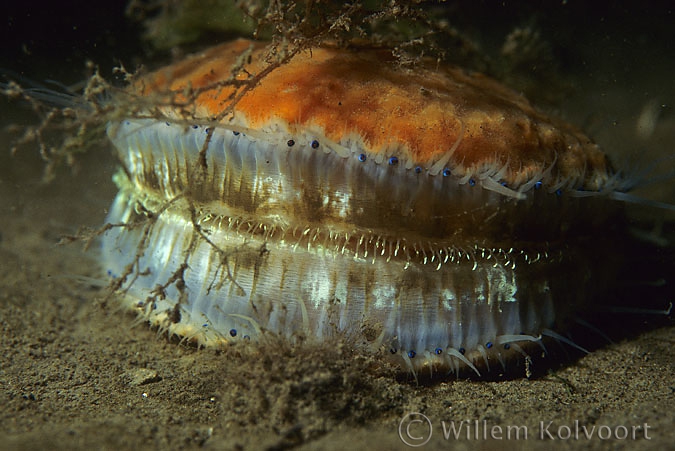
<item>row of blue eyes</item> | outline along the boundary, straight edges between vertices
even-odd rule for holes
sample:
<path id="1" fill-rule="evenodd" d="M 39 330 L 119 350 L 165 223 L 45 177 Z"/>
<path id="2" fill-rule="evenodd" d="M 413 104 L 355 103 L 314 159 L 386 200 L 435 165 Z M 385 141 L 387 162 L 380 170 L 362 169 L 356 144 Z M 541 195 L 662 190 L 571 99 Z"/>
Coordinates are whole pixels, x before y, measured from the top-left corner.
<path id="1" fill-rule="evenodd" d="M 407 355 L 410 359 L 415 358 L 417 354 L 415 350 L 408 350 Z M 439 347 L 434 350 L 435 355 L 439 355 L 443 353 L 443 349 Z M 487 342 L 485 345 L 487 349 L 491 349 L 494 346 L 492 342 Z M 460 354 L 464 355 L 466 351 L 462 346 L 458 350 Z M 506 350 L 510 350 L 510 344 L 507 343 L 502 346 Z M 396 354 L 399 351 L 393 347 L 390 351 L 392 354 Z"/>
<path id="2" fill-rule="evenodd" d="M 399 161 L 396 156 L 391 156 L 388 161 L 389 165 L 397 165 Z M 451 175 L 451 171 L 448 167 L 442 170 L 442 176 L 447 177 Z M 320 145 L 319 141 L 314 140 L 309 144 L 313 149 L 317 149 Z M 367 156 L 362 153 L 357 157 L 360 162 L 366 162 Z M 540 180 L 534 184 L 534 189 L 540 189 L 543 184 Z M 296 142 L 292 139 L 287 141 L 287 147 L 293 147 Z M 416 166 L 414 170 L 417 173 L 421 173 L 424 169 L 420 166 Z M 476 182 L 472 177 L 468 182 L 470 186 L 475 186 Z M 237 130 L 232 132 L 236 136 L 241 135 Z M 194 130 L 200 127 L 196 124 L 191 126 Z M 562 194 L 561 190 L 557 190 L 556 192 L 557 196 Z M 205 132 L 208 133 L 212 130 L 206 127 Z M 167 127 L 171 125 L 169 122 L 166 122 Z M 505 182 L 501 183 L 506 186 Z"/>

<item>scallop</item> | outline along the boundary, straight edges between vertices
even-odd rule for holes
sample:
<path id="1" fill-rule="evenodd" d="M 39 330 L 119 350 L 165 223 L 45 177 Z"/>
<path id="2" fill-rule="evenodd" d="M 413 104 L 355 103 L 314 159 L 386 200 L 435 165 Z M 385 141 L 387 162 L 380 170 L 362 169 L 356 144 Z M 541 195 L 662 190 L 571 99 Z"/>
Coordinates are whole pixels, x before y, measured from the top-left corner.
<path id="1" fill-rule="evenodd" d="M 128 116 L 109 124 L 108 133 L 123 167 L 114 178 L 120 190 L 106 219 L 112 225 L 102 239 L 102 264 L 121 294 L 120 301 L 159 328 L 206 346 L 224 346 L 234 341 L 259 339 L 262 335 L 319 340 L 345 335 L 358 337 L 399 363 L 402 370 L 416 374 L 488 376 L 525 363 L 545 351 L 545 337 L 580 347 L 561 335 L 577 317 L 608 292 L 622 264 L 605 253 L 620 240 L 621 203 L 612 199 L 629 187 L 597 145 L 573 126 L 541 113 L 521 96 L 484 75 L 422 62 L 412 68 L 401 67 L 387 50 L 320 47 L 300 52 L 284 64 L 268 69 L 264 44 L 241 40 L 212 48 L 147 76 L 130 89 L 139 106 Z"/>

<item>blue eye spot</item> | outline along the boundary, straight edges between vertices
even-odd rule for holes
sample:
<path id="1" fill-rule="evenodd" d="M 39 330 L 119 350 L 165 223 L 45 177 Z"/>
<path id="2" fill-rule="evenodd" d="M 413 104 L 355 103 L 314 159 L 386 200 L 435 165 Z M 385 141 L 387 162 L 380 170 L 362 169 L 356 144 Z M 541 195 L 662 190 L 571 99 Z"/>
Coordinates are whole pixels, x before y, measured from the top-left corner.
<path id="1" fill-rule="evenodd" d="M 233 135 L 236 136 L 237 136 L 241 133 L 237 131 L 233 131 Z"/>
<path id="2" fill-rule="evenodd" d="M 415 173 L 419 173 L 418 174 L 422 172 L 422 167 L 420 166 L 416 166 L 414 170 L 415 170 Z"/>
<path id="3" fill-rule="evenodd" d="M 205 134 L 206 132 L 207 134 L 211 132 L 211 128 L 209 127 L 208 126 L 205 130 Z"/>
<path id="4" fill-rule="evenodd" d="M 466 351 L 465 348 L 461 347 L 458 350 L 460 354 L 464 355 Z"/>
<path id="5" fill-rule="evenodd" d="M 398 163 L 398 158 L 394 156 L 393 156 L 389 158 L 389 165 L 397 165 Z"/>
<path id="6" fill-rule="evenodd" d="M 505 350 L 509 350 L 510 349 L 510 345 L 509 343 L 505 343 L 507 344 L 503 344 L 505 345 L 503 346 Z"/>
<path id="7" fill-rule="evenodd" d="M 470 178 L 468 182 L 471 187 L 472 185 L 472 187 L 476 185 L 476 181 L 472 178 Z"/>
<path id="8" fill-rule="evenodd" d="M 311 143 L 311 147 L 314 149 L 317 149 L 319 146 L 320 145 L 318 141 L 317 140 L 313 140 Z"/>
<path id="9" fill-rule="evenodd" d="M 540 189 L 541 188 L 543 184 L 542 181 L 538 181 L 534 184 L 534 188 L 536 189 Z"/>
<path id="10" fill-rule="evenodd" d="M 358 155 L 358 160 L 361 162 L 365 162 L 366 160 L 366 155 L 362 153 Z"/>
<path id="11" fill-rule="evenodd" d="M 438 347 L 440 348 L 436 348 L 434 352 L 435 352 L 436 355 L 438 355 L 442 354 L 443 351 L 442 348 Z"/>
<path id="12" fill-rule="evenodd" d="M 231 337 L 235 337 L 237 334 L 237 330 L 235 329 L 231 329 L 229 332 L 229 333 Z"/>
<path id="13" fill-rule="evenodd" d="M 197 129 L 200 127 L 196 124 L 193 124 L 192 127 L 193 129 Z"/>
<path id="14" fill-rule="evenodd" d="M 448 168 L 444 168 L 442 173 L 444 177 L 447 177 L 451 175 L 451 170 Z"/>
<path id="15" fill-rule="evenodd" d="M 293 147 L 295 145 L 295 141 L 292 139 L 291 139 L 287 141 L 287 146 L 289 147 Z"/>
<path id="16" fill-rule="evenodd" d="M 493 344 L 492 342 L 487 342 L 486 344 L 486 348 L 488 349 L 492 348 Z"/>
<path id="17" fill-rule="evenodd" d="M 415 357 L 416 356 L 416 352 L 413 350 L 409 350 L 407 354 L 410 359 L 411 357 L 411 359 Z"/>
<path id="18" fill-rule="evenodd" d="M 561 195 L 562 197 L 562 191 L 563 190 L 559 189 L 555 191 L 555 194 L 560 197 Z"/>

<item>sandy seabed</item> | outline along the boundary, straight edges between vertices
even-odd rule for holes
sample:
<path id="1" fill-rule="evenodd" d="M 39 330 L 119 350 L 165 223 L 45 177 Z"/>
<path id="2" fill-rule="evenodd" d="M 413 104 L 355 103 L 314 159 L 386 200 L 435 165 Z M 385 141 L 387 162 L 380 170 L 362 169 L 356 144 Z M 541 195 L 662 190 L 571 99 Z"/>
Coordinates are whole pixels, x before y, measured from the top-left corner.
<path id="1" fill-rule="evenodd" d="M 43 165 L 36 153 L 24 152 L 10 157 L 6 135 L 2 135 L 0 154 L 0 428 L 0 448 L 5 449 L 295 449 L 404 449 L 398 428 L 408 413 L 423 413 L 433 425 L 428 448 L 501 449 L 510 434 L 509 448 L 551 449 L 553 438 L 558 448 L 672 450 L 675 437 L 675 328 L 666 325 L 604 347 L 539 379 L 493 382 L 449 381 L 423 387 L 399 378 L 378 359 L 335 344 L 293 347 L 273 342 L 220 352 L 200 350 L 168 340 L 115 307 L 115 297 L 105 299 L 104 281 L 96 262 L 96 245 L 85 254 L 80 243 L 57 245 L 63 235 L 74 234 L 80 226 L 100 227 L 116 190 L 111 180 L 116 164 L 109 148 L 84 156 L 76 174 L 64 170 L 51 185 L 41 183 Z M 644 99 L 629 104 L 620 89 L 606 92 L 594 107 L 600 115 L 613 110 L 632 125 Z M 643 147 L 661 147 L 662 153 L 672 151 L 675 125 L 671 114 Z M 634 128 L 596 130 L 594 137 L 606 147 L 632 145 L 636 138 L 625 139 Z M 424 422 L 404 423 L 401 430 L 412 438 L 429 433 L 423 417 L 413 417 Z M 589 106 L 570 100 L 567 111 L 571 116 Z M 660 198 L 673 201 L 672 179 Z M 602 96 L 590 87 L 585 99 L 597 100 Z M 669 74 L 661 82 L 673 81 Z"/>

